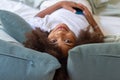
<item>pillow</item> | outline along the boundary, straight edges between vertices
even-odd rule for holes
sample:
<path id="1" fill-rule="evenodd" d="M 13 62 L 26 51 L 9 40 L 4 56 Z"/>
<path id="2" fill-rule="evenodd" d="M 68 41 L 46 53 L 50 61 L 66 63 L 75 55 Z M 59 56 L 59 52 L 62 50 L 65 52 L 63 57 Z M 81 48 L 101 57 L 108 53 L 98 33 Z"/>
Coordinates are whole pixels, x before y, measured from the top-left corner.
<path id="1" fill-rule="evenodd" d="M 18 41 L 22 43 L 23 42 L 26 40 L 25 35 L 26 32 L 28 32 L 32 30 L 31 26 L 21 17 L 14 13 L 8 11 L 2 10 L 0 10 L 0 19 L 5 31 L 11 36 Z"/>
<path id="2" fill-rule="evenodd" d="M 8 34 L 2 29 L 0 27 L 0 39 L 8 42 L 18 44 L 22 46 L 24 46 L 16 40 Z"/>
<path id="3" fill-rule="evenodd" d="M 46 53 L 39 52 L 26 48 L 22 46 L 12 44 L 8 42 L 1 40 L 0 41 L 0 79 L 3 80 L 53 80 L 53 78 L 56 68 L 57 70 L 60 66 L 60 64 L 56 58 Z"/>
<path id="4" fill-rule="evenodd" d="M 70 50 L 68 58 L 68 72 L 71 78 L 71 80 L 120 80 L 120 75 L 119 77 L 120 71 L 120 43 L 102 43 L 100 44 L 89 44 L 78 46 L 74 48 L 71 50 Z"/>

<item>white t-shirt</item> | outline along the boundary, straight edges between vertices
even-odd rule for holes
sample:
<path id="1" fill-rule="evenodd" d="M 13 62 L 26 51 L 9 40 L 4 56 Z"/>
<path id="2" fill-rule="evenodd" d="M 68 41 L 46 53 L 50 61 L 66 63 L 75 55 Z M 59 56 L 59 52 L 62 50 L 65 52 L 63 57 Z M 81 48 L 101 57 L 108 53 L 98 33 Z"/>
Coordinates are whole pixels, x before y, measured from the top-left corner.
<path id="1" fill-rule="evenodd" d="M 49 15 L 47 15 L 43 18 L 35 17 L 28 20 L 26 21 L 33 27 L 31 28 L 35 29 L 35 27 L 40 27 L 42 30 L 50 32 L 51 30 L 55 28 L 56 25 L 60 23 L 64 23 L 68 26 L 71 31 L 73 31 L 77 38 L 81 29 L 85 29 L 89 24 L 85 17 L 83 16 L 85 15 L 80 14 L 76 14 L 68 10 L 62 8 L 62 9 L 57 10 L 51 14 Z"/>

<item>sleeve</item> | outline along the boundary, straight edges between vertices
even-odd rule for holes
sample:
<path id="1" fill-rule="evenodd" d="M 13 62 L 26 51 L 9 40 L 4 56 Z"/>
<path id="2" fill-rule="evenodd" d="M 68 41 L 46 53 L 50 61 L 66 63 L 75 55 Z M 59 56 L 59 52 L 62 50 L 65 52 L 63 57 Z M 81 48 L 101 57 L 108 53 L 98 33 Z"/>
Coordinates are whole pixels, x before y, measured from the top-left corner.
<path id="1" fill-rule="evenodd" d="M 26 20 L 31 26 L 33 30 L 34 29 L 37 27 L 42 28 L 43 24 L 43 18 L 37 17 L 33 17 Z"/>

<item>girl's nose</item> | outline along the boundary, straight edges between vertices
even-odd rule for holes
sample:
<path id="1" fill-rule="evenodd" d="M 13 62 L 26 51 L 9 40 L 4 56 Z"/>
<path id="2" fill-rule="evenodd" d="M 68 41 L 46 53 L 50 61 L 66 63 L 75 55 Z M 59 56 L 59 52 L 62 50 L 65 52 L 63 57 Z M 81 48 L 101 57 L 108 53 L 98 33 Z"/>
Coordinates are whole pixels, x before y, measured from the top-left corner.
<path id="1" fill-rule="evenodd" d="M 64 35 L 66 34 L 62 31 L 59 31 L 55 34 L 63 36 Z"/>

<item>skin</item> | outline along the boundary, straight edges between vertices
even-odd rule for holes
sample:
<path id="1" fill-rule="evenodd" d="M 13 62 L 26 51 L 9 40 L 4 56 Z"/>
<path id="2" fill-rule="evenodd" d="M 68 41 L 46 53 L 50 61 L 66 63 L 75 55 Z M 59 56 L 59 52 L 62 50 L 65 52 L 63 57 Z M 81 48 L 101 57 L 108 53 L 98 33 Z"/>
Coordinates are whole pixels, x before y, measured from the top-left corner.
<path id="1" fill-rule="evenodd" d="M 49 40 L 61 48 L 62 51 L 64 56 L 67 56 L 68 50 L 74 47 L 74 46 L 76 39 L 75 35 L 74 34 L 68 27 L 66 24 L 61 23 L 59 24 L 55 27 L 56 28 L 52 30 L 48 37 Z M 73 8 L 75 7 L 80 9 L 84 11 L 83 12 L 90 25 L 92 26 L 94 31 L 98 33 L 102 36 L 103 36 L 103 35 L 97 24 L 92 16 L 90 12 L 87 8 L 87 7 L 79 3 L 77 3 L 70 1 L 60 1 L 53 5 L 40 12 L 35 16 L 43 18 L 46 16 L 44 15 L 48 15 L 57 10 L 57 9 L 64 8 L 74 13 L 77 11 Z M 65 28 L 60 28 L 58 27 L 62 27 L 61 26 Z M 70 39 L 70 43 L 69 41 Z"/>
<path id="2" fill-rule="evenodd" d="M 63 56 L 66 57 L 68 54 L 68 50 L 74 47 L 76 41 L 76 37 L 74 33 L 70 30 L 66 24 L 62 23 L 58 24 L 55 28 L 56 29 L 54 29 L 49 33 L 48 38 L 51 42 L 55 44 L 60 48 L 61 48 L 62 52 L 63 52 Z M 46 17 L 44 16 L 50 14 L 58 9 L 63 8 L 64 8 L 74 13 L 77 11 L 72 7 L 75 7 L 83 10 L 82 6 L 81 8 L 82 5 L 80 4 L 79 6 L 77 3 L 70 1 L 61 1 L 51 6 L 40 12 L 35 16 L 43 18 Z"/>
<path id="3" fill-rule="evenodd" d="M 63 8 L 64 8 L 74 13 L 77 11 L 72 7 L 80 8 L 78 9 L 84 10 L 83 6 L 84 5 L 80 4 L 70 1 L 61 1 L 59 2 L 58 2 L 55 4 L 47 8 L 40 12 L 35 16 L 37 16 L 42 18 L 46 16 L 44 15 L 46 15 L 50 14 L 58 9 Z"/>
<path id="4" fill-rule="evenodd" d="M 61 68 L 57 69 L 55 75 L 54 80 L 69 80 L 67 72 L 67 62 L 68 50 L 74 47 L 77 42 L 76 43 L 76 38 L 79 42 L 79 38 L 81 38 L 81 36 L 77 39 L 74 33 L 67 27 L 70 27 L 65 24 L 65 23 L 61 23 L 59 24 L 49 33 L 48 38 L 52 43 L 58 46 L 61 50 L 61 51 L 57 50 L 53 45 L 52 46 L 50 45 L 48 40 L 43 36 L 46 34 L 41 31 L 39 33 L 39 29 L 33 30 L 33 32 L 32 33 L 28 35 L 28 39 L 25 44 L 25 46 L 36 50 L 40 51 L 44 52 L 43 51 L 47 52 L 52 55 L 56 57 L 60 62 L 61 64 Z M 50 14 L 56 10 L 62 8 L 63 8 L 67 9 L 73 12 L 74 13 L 76 12 L 73 7 L 79 8 L 79 9 L 83 10 L 84 14 L 84 15 L 90 24 L 91 26 L 95 26 L 97 25 L 91 14 L 88 10 L 84 5 L 69 1 L 61 1 L 53 5 L 38 13 L 36 16 L 43 18 L 45 15 L 49 15 Z M 88 37 L 90 37 L 87 30 L 87 33 L 87 34 L 84 35 L 83 36 L 83 40 L 87 41 L 84 37 L 86 38 L 85 36 L 87 36 L 88 33 L 88 35 Z M 95 27 L 94 32 L 99 33 L 100 33 L 100 30 L 96 28 Z M 64 54 L 60 55 L 56 53 L 61 53 L 62 50 L 62 53 Z M 42 44 L 44 46 L 39 45 L 38 43 Z M 95 40 L 93 40 L 93 39 L 95 35 L 94 35 L 92 39 L 94 42 Z M 39 34 L 43 34 L 42 35 L 39 36 Z M 41 36 L 42 36 L 43 39 L 41 39 Z M 39 48 L 44 47 L 41 49 Z M 56 49 L 55 51 L 52 50 Z M 84 34 L 85 33 L 84 31 L 83 35 Z M 34 37 L 35 39 L 35 40 L 33 39 Z M 89 39 L 89 38 L 86 39 L 90 40 Z M 96 39 L 99 40 L 99 38 Z M 46 48 L 47 46 L 47 50 Z M 54 49 L 51 49 L 52 48 Z"/>
<path id="5" fill-rule="evenodd" d="M 60 47 L 63 53 L 63 56 L 67 56 L 68 50 L 74 47 L 76 41 L 76 37 L 74 33 L 70 30 L 66 24 L 62 23 L 59 24 L 52 30 L 48 36 L 48 39 L 54 44 L 55 44 Z"/>
<path id="6" fill-rule="evenodd" d="M 94 19 L 91 13 L 86 6 L 82 5 L 84 4 L 77 3 L 70 1 L 61 1 L 47 8 L 36 15 L 37 16 L 38 16 L 42 18 L 46 15 L 50 14 L 56 10 L 62 8 L 64 8 L 74 13 L 77 11 L 72 7 L 75 7 L 79 9 L 83 10 L 83 12 L 90 25 L 93 27 L 93 30 L 101 35 L 101 37 L 104 36 L 102 32 Z"/>

